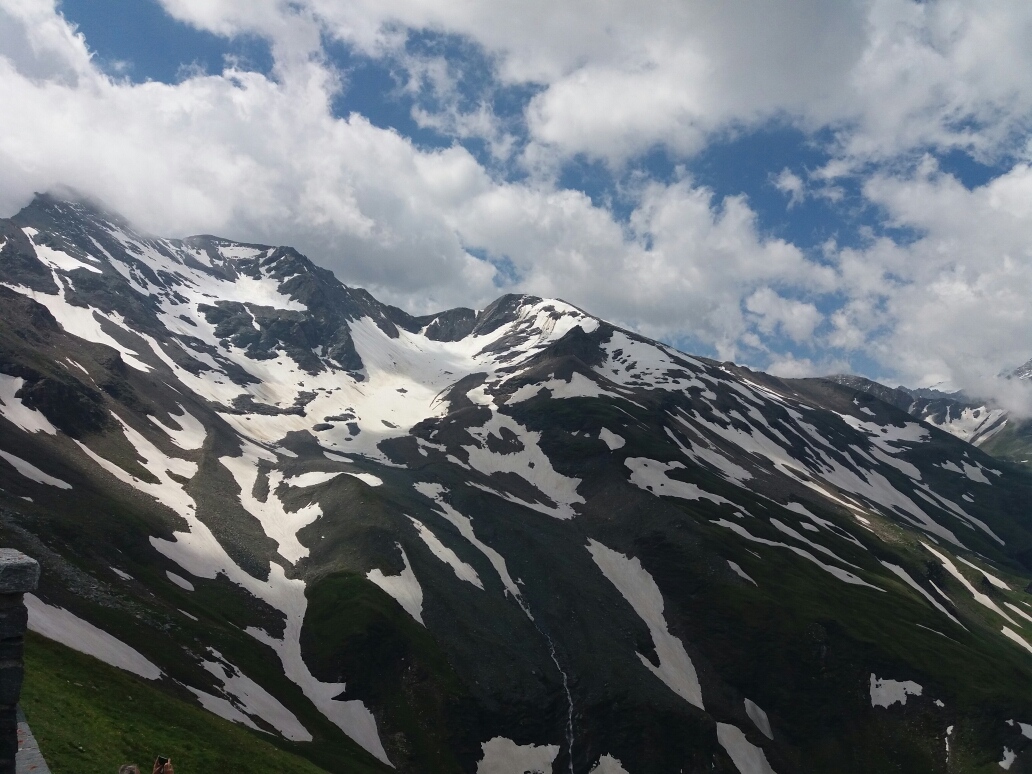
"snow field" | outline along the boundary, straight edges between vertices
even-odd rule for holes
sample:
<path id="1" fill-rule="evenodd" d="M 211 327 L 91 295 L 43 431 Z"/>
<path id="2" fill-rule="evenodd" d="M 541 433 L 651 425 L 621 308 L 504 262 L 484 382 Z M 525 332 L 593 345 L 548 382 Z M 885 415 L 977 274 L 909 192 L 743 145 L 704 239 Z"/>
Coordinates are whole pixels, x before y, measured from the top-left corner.
<path id="1" fill-rule="evenodd" d="M 202 423 L 186 411 L 180 403 L 181 415 L 171 417 L 181 428 L 177 430 L 167 426 L 154 416 L 148 416 L 148 419 L 166 433 L 176 445 L 185 450 L 196 450 L 202 447 L 208 432 Z"/>
<path id="2" fill-rule="evenodd" d="M 41 412 L 24 405 L 20 399 L 15 397 L 16 393 L 20 390 L 24 383 L 23 378 L 0 374 L 0 415 L 19 428 L 29 433 L 40 432 L 51 435 L 55 435 L 57 431 Z"/>
<path id="3" fill-rule="evenodd" d="M 147 373 L 152 370 L 150 366 L 139 360 L 139 353 L 123 345 L 102 329 L 101 319 L 130 333 L 133 333 L 117 314 L 107 314 L 93 307 L 80 307 L 71 305 L 66 298 L 65 279 L 53 271 L 53 277 L 59 289 L 57 296 L 6 283 L 0 283 L 12 290 L 28 297 L 46 307 L 66 332 L 81 339 L 110 346 L 120 352 L 125 363 L 138 370 Z"/>
<path id="4" fill-rule="evenodd" d="M 755 580 L 748 575 L 738 564 L 730 560 L 727 560 L 728 564 L 733 572 L 746 581 L 751 582 L 754 586 L 758 586 Z"/>
<path id="5" fill-rule="evenodd" d="M 31 593 L 23 595 L 28 614 L 28 629 L 79 652 L 92 656 L 108 664 L 132 673 L 149 680 L 156 680 L 163 675 L 160 669 L 132 647 L 65 609 L 47 604 Z"/>
<path id="6" fill-rule="evenodd" d="M 495 550 L 478 539 L 473 531 L 472 520 L 459 512 L 444 500 L 445 488 L 439 484 L 422 482 L 418 482 L 413 486 L 420 494 L 434 501 L 438 508 L 438 512 L 458 530 L 460 535 L 484 555 L 495 569 L 507 595 L 511 595 L 528 616 L 533 619 L 516 584 L 509 574 L 503 557 Z"/>
<path id="7" fill-rule="evenodd" d="M 373 569 L 367 573 L 366 578 L 380 588 L 397 601 L 408 614 L 421 625 L 425 626 L 422 617 L 423 590 L 410 566 L 406 553 L 400 543 L 395 543 L 401 553 L 404 564 L 404 570 L 398 576 L 386 576 L 380 569 Z"/>
<path id="8" fill-rule="evenodd" d="M 224 693 L 234 698 L 237 706 L 248 715 L 260 718 L 274 728 L 285 738 L 292 741 L 309 742 L 313 737 L 291 712 L 275 698 L 225 659 L 221 654 L 209 647 L 207 651 L 215 657 L 214 661 L 202 660 L 201 666 L 222 683 Z"/>
<path id="9" fill-rule="evenodd" d="M 923 691 L 922 686 L 912 681 L 897 681 L 889 679 L 877 678 L 875 674 L 871 672 L 870 679 L 870 698 L 872 707 L 889 707 L 896 703 L 906 705 L 908 696 L 921 696 Z"/>
<path id="10" fill-rule="evenodd" d="M 30 226 L 22 229 L 33 245 L 37 258 L 43 263 L 52 269 L 57 269 L 70 272 L 79 269 L 85 269 L 94 273 L 102 273 L 101 269 L 93 265 L 84 262 L 64 252 L 43 244 L 37 244 L 34 238 L 38 231 Z"/>
<path id="11" fill-rule="evenodd" d="M 222 457 L 219 461 L 233 476 L 240 489 L 240 502 L 244 509 L 259 521 L 266 535 L 277 542 L 279 554 L 292 564 L 309 555 L 309 549 L 301 544 L 297 536 L 298 531 L 318 519 L 322 514 L 321 506 L 315 502 L 289 513 L 275 491 L 284 482 L 282 472 L 274 469 L 268 473 L 269 494 L 264 502 L 254 497 L 253 490 L 259 476 L 259 461 L 276 462 L 276 456 L 261 447 L 245 441 L 242 445 L 241 457 Z M 295 483 L 294 486 L 312 486 L 328 479 L 321 473 L 309 473 L 292 480 L 298 482 L 307 476 L 310 483 Z"/>
<path id="12" fill-rule="evenodd" d="M 717 723 L 717 738 L 741 774 L 775 774 L 767 760 L 764 751 L 747 740 L 744 733 L 736 726 L 723 723 Z"/>
<path id="13" fill-rule="evenodd" d="M 174 531 L 172 542 L 151 536 L 150 541 L 156 550 L 194 576 L 211 579 L 221 574 L 285 615 L 286 623 L 283 639 L 275 639 L 262 630 L 249 626 L 247 633 L 276 652 L 282 663 L 286 677 L 299 686 L 313 704 L 346 734 L 381 761 L 389 763 L 376 729 L 375 719 L 360 700 L 339 701 L 335 699 L 345 690 L 345 683 L 322 683 L 314 678 L 301 657 L 300 634 L 307 605 L 304 581 L 286 578 L 282 566 L 271 561 L 268 580 L 261 581 L 248 574 L 233 561 L 205 524 L 196 517 L 196 504 L 180 484 L 168 476 L 166 470 L 189 479 L 196 473 L 196 463 L 168 457 L 115 415 L 148 470 L 161 480 L 157 485 L 143 482 L 96 454 L 79 442 L 80 448 L 106 470 L 120 480 L 151 496 L 177 513 L 187 522 L 188 531 Z M 253 447 L 252 456 L 274 456 L 269 452 Z M 249 497 L 254 480 L 245 491 Z M 238 470 L 247 470 L 241 463 Z M 228 458 L 240 462 L 242 458 Z"/>
<path id="14" fill-rule="evenodd" d="M 581 479 L 565 477 L 554 470 L 551 462 L 539 446 L 540 433 L 529 431 L 509 416 L 493 412 L 491 418 L 479 428 L 469 428 L 468 432 L 480 442 L 480 446 L 470 445 L 461 447 L 467 452 L 470 467 L 488 476 L 496 472 L 514 473 L 532 485 L 553 502 L 555 506 L 526 501 L 508 492 L 498 492 L 502 497 L 559 519 L 571 519 L 576 515 L 572 505 L 586 502 L 576 491 Z M 501 437 L 501 429 L 507 429 L 515 435 L 522 446 L 522 450 L 506 454 L 495 453 L 488 448 L 487 439 L 491 434 Z"/>
<path id="15" fill-rule="evenodd" d="M 0 457 L 10 464 L 20 474 L 24 477 L 38 483 L 66 490 L 73 489 L 71 485 L 64 481 L 55 477 L 49 475 L 40 470 L 30 463 L 10 453 L 0 450 Z"/>
<path id="16" fill-rule="evenodd" d="M 937 422 L 930 416 L 922 420 L 931 425 L 978 446 L 985 442 L 1003 428 L 1007 420 L 999 421 L 1006 412 L 1001 409 L 989 409 L 985 405 L 977 408 L 964 408 L 959 417 L 951 417 L 951 410 L 947 407 L 947 413 L 942 422 Z"/>
<path id="17" fill-rule="evenodd" d="M 812 554 L 805 550 L 792 545 L 769 540 L 752 535 L 744 527 L 721 518 L 710 522 L 711 523 L 731 530 L 740 536 L 750 541 L 769 546 L 786 548 L 812 562 L 822 569 L 845 583 L 867 587 L 879 591 L 883 590 L 866 582 L 857 576 L 844 570 L 823 563 Z"/>
<path id="18" fill-rule="evenodd" d="M 686 467 L 680 462 L 665 463 L 642 457 L 629 457 L 624 460 L 625 466 L 631 470 L 630 482 L 657 496 L 669 496 L 689 500 L 706 499 L 718 504 L 735 504 L 722 497 L 704 491 L 694 484 L 672 479 L 666 475 L 668 471 Z"/>
<path id="19" fill-rule="evenodd" d="M 657 667 L 639 653 L 642 664 L 673 691 L 695 707 L 704 709 L 701 689 L 695 669 L 680 640 L 670 634 L 663 614 L 664 606 L 662 595 L 651 575 L 642 567 L 638 558 L 629 558 L 594 540 L 589 540 L 588 551 L 603 574 L 617 589 L 647 626 L 650 632 L 660 663 Z"/>
<path id="20" fill-rule="evenodd" d="M 624 398 L 620 394 L 606 390 L 594 381 L 577 372 L 573 372 L 569 381 L 558 379 L 550 379 L 544 382 L 523 385 L 514 392 L 506 401 L 506 405 L 523 402 L 538 395 L 542 389 L 547 389 L 552 399 L 561 399 L 585 397 L 595 398 L 599 397 Z"/>
<path id="21" fill-rule="evenodd" d="M 756 726 L 768 739 L 773 740 L 773 735 L 767 714 L 752 700 L 745 698 L 744 704 L 748 717 L 753 721 Z"/>
<path id="22" fill-rule="evenodd" d="M 958 569 L 947 556 L 932 548 L 926 543 L 920 543 L 931 553 L 940 560 L 946 570 L 964 586 L 978 603 L 996 613 L 1013 625 L 1019 625 L 1009 616 L 988 596 L 976 590 L 970 582 Z"/>
<path id="23" fill-rule="evenodd" d="M 483 756 L 477 767 L 477 774 L 543 774 L 552 770 L 552 764 L 559 751 L 559 745 L 518 745 L 513 741 L 503 737 L 496 737 L 482 744 Z"/>
<path id="24" fill-rule="evenodd" d="M 881 560 L 881 564 L 919 593 L 937 610 L 945 615 L 959 625 L 964 626 L 950 613 L 930 594 L 908 575 L 905 569 L 897 565 Z"/>
<path id="25" fill-rule="evenodd" d="M 421 522 L 410 516 L 408 518 L 416 529 L 418 535 L 434 556 L 451 567 L 457 578 L 467 582 L 483 590 L 483 585 L 478 575 L 473 567 L 459 559 L 457 555 L 451 549 L 444 545 L 434 533 Z"/>

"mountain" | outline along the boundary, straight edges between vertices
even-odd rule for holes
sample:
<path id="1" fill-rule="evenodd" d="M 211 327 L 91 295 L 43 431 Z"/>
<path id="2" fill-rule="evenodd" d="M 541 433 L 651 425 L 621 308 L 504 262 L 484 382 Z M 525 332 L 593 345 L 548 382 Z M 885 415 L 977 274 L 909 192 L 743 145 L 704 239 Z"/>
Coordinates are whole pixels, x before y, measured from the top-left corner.
<path id="1" fill-rule="evenodd" d="M 826 378 L 832 381 L 873 395 L 928 423 L 976 446 L 981 446 L 1006 428 L 1009 420 L 1006 410 L 986 402 L 969 399 L 962 393 L 946 393 L 932 389 L 909 389 L 904 387 L 890 388 L 866 378 L 852 375 L 835 375 Z"/>
<path id="2" fill-rule="evenodd" d="M 1032 466 L 1032 420 L 1012 416 L 1008 411 L 993 403 L 968 397 L 962 393 L 946 393 L 932 389 L 910 389 L 903 387 L 891 388 L 866 378 L 853 375 L 834 375 L 825 378 L 833 382 L 865 392 L 908 412 L 912 416 L 979 447 L 996 458 L 1018 464 Z M 1032 370 L 1032 360 L 1009 374 L 1008 378 L 1027 379 Z"/>
<path id="3" fill-rule="evenodd" d="M 506 772 L 966 772 L 1032 768 L 1032 548 L 1032 474 L 908 414 L 899 396 L 819 379 L 787 380 L 675 351 L 557 300 L 507 295 L 482 310 L 456 309 L 418 318 L 341 283 L 295 250 L 202 236 L 181 240 L 152 238 L 89 203 L 40 196 L 0 227 L 0 525 L 3 541 L 41 560 L 42 586 L 27 602 L 33 631 L 118 667 L 149 689 L 208 710 L 329 771 Z"/>
<path id="4" fill-rule="evenodd" d="M 1031 359 L 1017 368 L 1010 374 L 1010 378 L 1014 378 L 1024 380 L 1032 379 L 1032 359 Z"/>

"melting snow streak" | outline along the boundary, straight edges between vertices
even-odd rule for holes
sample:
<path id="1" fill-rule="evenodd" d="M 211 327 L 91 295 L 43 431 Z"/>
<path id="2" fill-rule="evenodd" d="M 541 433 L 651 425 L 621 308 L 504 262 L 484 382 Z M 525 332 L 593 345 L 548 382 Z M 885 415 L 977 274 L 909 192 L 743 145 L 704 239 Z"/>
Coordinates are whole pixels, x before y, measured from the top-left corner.
<path id="1" fill-rule="evenodd" d="M 605 576 L 631 605 L 648 627 L 660 662 L 658 668 L 642 655 L 638 654 L 643 664 L 672 690 L 694 706 L 703 709 L 702 694 L 696 671 L 680 640 L 669 633 L 663 613 L 664 605 L 661 593 L 652 576 L 644 570 L 637 558 L 629 558 L 591 539 L 588 548 L 596 564 Z"/>

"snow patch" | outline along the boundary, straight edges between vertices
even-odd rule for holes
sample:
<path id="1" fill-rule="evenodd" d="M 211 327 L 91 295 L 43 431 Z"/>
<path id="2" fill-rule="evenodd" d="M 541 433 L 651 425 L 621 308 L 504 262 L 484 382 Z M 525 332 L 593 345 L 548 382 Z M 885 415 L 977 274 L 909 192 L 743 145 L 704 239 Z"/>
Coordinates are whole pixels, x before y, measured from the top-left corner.
<path id="1" fill-rule="evenodd" d="M 1006 637 L 1022 647 L 1026 650 L 1032 653 L 1032 646 L 1022 637 L 1008 627 L 1004 626 L 1000 632 Z"/>
<path id="2" fill-rule="evenodd" d="M 618 759 L 608 754 L 604 754 L 595 764 L 588 774 L 629 774 Z"/>
<path id="3" fill-rule="evenodd" d="M 413 486 L 418 492 L 436 503 L 442 516 L 452 524 L 469 543 L 481 551 L 494 568 L 500 579 L 507 595 L 512 595 L 528 617 L 532 617 L 516 584 L 509 574 L 503 557 L 495 550 L 478 539 L 473 531 L 472 520 L 458 511 L 445 501 L 443 496 L 447 490 L 439 484 L 418 482 Z"/>
<path id="4" fill-rule="evenodd" d="M 930 594 L 915 581 L 910 577 L 903 567 L 881 560 L 882 565 L 891 571 L 908 585 L 919 593 L 936 609 L 941 612 L 959 625 L 964 626 L 950 613 Z"/>
<path id="5" fill-rule="evenodd" d="M 28 613 L 28 629 L 79 652 L 92 656 L 106 663 L 150 680 L 155 680 L 163 676 L 160 669 L 132 647 L 65 609 L 47 604 L 30 592 L 23 596 Z"/>
<path id="6" fill-rule="evenodd" d="M 723 723 L 717 723 L 717 738 L 741 774 L 775 774 L 767 760 L 762 749 L 750 743 L 746 738 L 744 733 L 736 726 Z"/>
<path id="7" fill-rule="evenodd" d="M 756 704 L 751 700 L 745 697 L 744 702 L 747 715 L 754 723 L 757 727 L 768 739 L 773 740 L 773 735 L 767 714 Z"/>
<path id="8" fill-rule="evenodd" d="M 694 484 L 669 478 L 666 473 L 671 470 L 686 468 L 681 462 L 665 463 L 642 457 L 630 457 L 625 459 L 624 463 L 631 471 L 630 481 L 640 488 L 648 491 L 657 496 L 664 495 L 689 500 L 706 499 L 718 504 L 735 504 L 725 498 L 706 492 Z"/>
<path id="9" fill-rule="evenodd" d="M 889 679 L 880 679 L 872 672 L 870 678 L 870 698 L 872 707 L 889 707 L 898 702 L 905 706 L 908 696 L 921 696 L 923 690 L 922 686 L 912 681 L 897 681 Z"/>
<path id="10" fill-rule="evenodd" d="M 736 574 L 745 580 L 752 583 L 757 586 L 758 586 L 755 580 L 750 577 L 738 564 L 730 560 L 727 560 L 730 567 Z"/>
<path id="11" fill-rule="evenodd" d="M 792 545 L 769 540 L 752 535 L 743 527 L 722 518 L 711 522 L 712 524 L 730 529 L 740 536 L 750 541 L 770 546 L 786 548 L 800 556 L 804 557 L 835 577 L 844 582 L 854 585 L 864 586 L 879 591 L 885 591 L 870 584 L 850 572 L 823 563 L 812 554 L 805 550 Z"/>
<path id="12" fill-rule="evenodd" d="M 41 432 L 52 435 L 56 434 L 56 429 L 42 413 L 24 405 L 21 399 L 15 397 L 16 393 L 20 390 L 24 383 L 23 378 L 0 374 L 0 415 L 21 429 L 27 432 Z"/>
<path id="13" fill-rule="evenodd" d="M 193 592 L 195 589 L 192 583 L 184 578 L 170 571 L 166 571 L 167 578 L 175 585 L 187 591 Z"/>
<path id="14" fill-rule="evenodd" d="M 975 600 L 979 603 L 998 614 L 1013 625 L 1019 625 L 1011 618 L 991 599 L 986 595 L 976 590 L 967 579 L 950 560 L 948 557 L 932 548 L 927 543 L 921 542 L 926 549 L 940 560 L 947 571 L 961 583 L 972 595 Z"/>
<path id="15" fill-rule="evenodd" d="M 559 745 L 518 745 L 513 741 L 503 737 L 496 737 L 482 744 L 483 756 L 477 767 L 477 774 L 551 774 L 552 764 L 559 751 Z"/>
<path id="16" fill-rule="evenodd" d="M 617 434 L 603 427 L 600 431 L 599 437 L 607 446 L 612 452 L 624 446 L 626 442 L 624 438 Z"/>
<path id="17" fill-rule="evenodd" d="M 695 669 L 680 640 L 670 634 L 664 616 L 664 603 L 660 590 L 652 577 L 642 566 L 638 558 L 629 558 L 594 540 L 589 540 L 588 551 L 603 574 L 618 590 L 648 627 L 660 662 L 657 668 L 644 655 L 638 654 L 641 663 L 672 690 L 694 706 L 704 710 L 701 689 Z"/>
<path id="18" fill-rule="evenodd" d="M 374 569 L 368 572 L 365 577 L 395 599 L 416 621 L 425 626 L 421 616 L 422 610 L 423 593 L 417 578 L 411 568 L 406 553 L 399 542 L 395 544 L 401 553 L 404 564 L 404 570 L 397 576 L 386 576 L 380 569 Z"/>
<path id="19" fill-rule="evenodd" d="M 233 697 L 244 713 L 261 719 L 277 730 L 282 736 L 291 741 L 307 742 L 312 740 L 312 736 L 307 730 L 287 708 L 263 688 L 230 663 L 219 653 L 211 648 L 207 650 L 215 657 L 215 661 L 202 660 L 201 666 L 223 684 L 223 692 Z"/>
<path id="20" fill-rule="evenodd" d="M 473 567 L 459 559 L 453 551 L 442 543 L 432 531 L 421 522 L 409 515 L 410 520 L 416 529 L 419 536 L 424 543 L 436 557 L 451 567 L 457 578 L 467 582 L 483 590 L 483 585 L 478 575 Z"/>
<path id="21" fill-rule="evenodd" d="M 16 469 L 19 474 L 35 482 L 58 488 L 67 490 L 73 487 L 62 480 L 45 473 L 26 461 L 10 453 L 0 450 L 0 456 Z"/>
<path id="22" fill-rule="evenodd" d="M 989 581 L 991 585 L 1004 590 L 1011 590 L 1009 585 L 1007 583 L 966 559 L 960 556 L 955 557 L 961 562 L 982 574 Z"/>
<path id="23" fill-rule="evenodd" d="M 148 419 L 166 433 L 176 445 L 185 450 L 196 450 L 202 447 L 207 435 L 204 425 L 179 404 L 181 415 L 172 417 L 180 427 L 178 430 L 171 428 L 152 415 L 148 415 Z"/>

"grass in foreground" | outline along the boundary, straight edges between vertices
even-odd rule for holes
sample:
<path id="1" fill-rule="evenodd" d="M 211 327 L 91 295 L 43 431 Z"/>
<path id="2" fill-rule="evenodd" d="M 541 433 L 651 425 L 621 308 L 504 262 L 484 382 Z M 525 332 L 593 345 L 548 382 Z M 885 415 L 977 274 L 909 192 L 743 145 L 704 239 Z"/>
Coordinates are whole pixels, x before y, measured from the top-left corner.
<path id="1" fill-rule="evenodd" d="M 178 774 L 243 771 L 253 774 L 326 774 L 324 770 L 303 758 L 276 747 L 260 735 L 211 714 L 198 707 L 168 695 L 139 678 L 29 632 L 26 638 L 25 659 L 26 671 L 21 704 L 44 757 L 54 774 L 74 774 L 80 772 L 115 773 L 121 764 L 135 762 L 148 772 L 157 753 L 170 756 Z"/>

